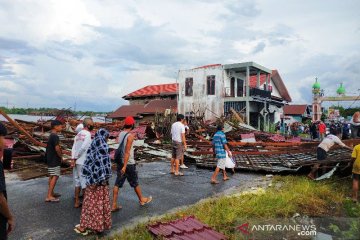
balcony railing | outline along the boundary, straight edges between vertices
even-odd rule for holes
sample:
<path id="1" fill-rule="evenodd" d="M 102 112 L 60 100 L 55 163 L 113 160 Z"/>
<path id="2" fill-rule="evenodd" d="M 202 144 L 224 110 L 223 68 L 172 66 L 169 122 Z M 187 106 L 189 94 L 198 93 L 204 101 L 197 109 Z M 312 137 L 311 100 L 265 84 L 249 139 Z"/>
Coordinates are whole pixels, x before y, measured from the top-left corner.
<path id="1" fill-rule="evenodd" d="M 264 98 L 271 98 L 271 91 L 264 90 L 256 88 L 250 88 L 250 96 L 258 96 Z"/>

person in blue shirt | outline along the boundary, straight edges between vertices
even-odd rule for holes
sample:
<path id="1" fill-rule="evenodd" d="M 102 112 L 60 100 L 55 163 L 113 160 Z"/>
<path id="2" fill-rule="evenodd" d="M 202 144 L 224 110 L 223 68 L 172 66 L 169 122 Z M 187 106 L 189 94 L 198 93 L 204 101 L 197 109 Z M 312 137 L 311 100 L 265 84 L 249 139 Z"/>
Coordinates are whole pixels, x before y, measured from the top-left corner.
<path id="1" fill-rule="evenodd" d="M 216 156 L 217 160 L 217 166 L 214 173 L 211 178 L 211 183 L 214 184 L 220 183 L 216 180 L 218 174 L 219 174 L 220 169 L 223 170 L 223 179 L 224 181 L 229 180 L 229 179 L 226 174 L 225 168 L 226 158 L 226 152 L 228 153 L 229 157 L 232 157 L 232 155 L 227 144 L 227 142 L 225 134 L 223 131 L 224 130 L 224 126 L 220 124 L 220 125 L 217 126 L 217 131 L 214 136 L 212 142 L 214 155 Z"/>

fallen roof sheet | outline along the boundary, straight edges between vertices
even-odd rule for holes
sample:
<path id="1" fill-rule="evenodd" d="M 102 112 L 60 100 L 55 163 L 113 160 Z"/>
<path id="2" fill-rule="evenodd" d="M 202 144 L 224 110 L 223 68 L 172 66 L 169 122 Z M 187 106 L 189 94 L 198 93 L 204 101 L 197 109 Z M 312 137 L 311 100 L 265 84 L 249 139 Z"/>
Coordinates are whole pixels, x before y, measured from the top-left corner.
<path id="1" fill-rule="evenodd" d="M 189 216 L 191 217 L 187 217 L 166 223 L 159 222 L 148 226 L 148 230 L 157 237 L 161 237 L 162 239 L 177 240 L 186 240 L 197 239 L 202 240 L 200 239 L 207 240 L 218 240 L 227 239 L 227 237 L 221 233 L 217 232 L 208 226 L 198 220 L 193 216 Z"/>

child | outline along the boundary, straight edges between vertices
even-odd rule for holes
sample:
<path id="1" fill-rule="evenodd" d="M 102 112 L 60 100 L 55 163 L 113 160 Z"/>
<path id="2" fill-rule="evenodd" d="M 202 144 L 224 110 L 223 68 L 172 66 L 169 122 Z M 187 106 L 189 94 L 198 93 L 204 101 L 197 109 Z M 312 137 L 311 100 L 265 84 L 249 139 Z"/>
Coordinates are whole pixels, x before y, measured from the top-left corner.
<path id="1" fill-rule="evenodd" d="M 54 189 L 57 181 L 60 175 L 60 167 L 62 160 L 62 154 L 60 146 L 60 140 L 57 134 L 62 131 L 63 126 L 61 122 L 57 120 L 51 121 L 51 133 L 49 137 L 46 149 L 46 158 L 48 166 L 49 182 L 49 187 L 46 199 L 44 200 L 47 202 L 59 202 L 60 194 L 55 194 Z"/>
<path id="2" fill-rule="evenodd" d="M 353 181 L 353 194 L 352 198 L 355 203 L 359 202 L 358 201 L 359 180 L 360 172 L 360 144 L 359 144 L 355 146 L 352 153 L 352 157 L 355 161 L 353 165 L 352 173 Z"/>

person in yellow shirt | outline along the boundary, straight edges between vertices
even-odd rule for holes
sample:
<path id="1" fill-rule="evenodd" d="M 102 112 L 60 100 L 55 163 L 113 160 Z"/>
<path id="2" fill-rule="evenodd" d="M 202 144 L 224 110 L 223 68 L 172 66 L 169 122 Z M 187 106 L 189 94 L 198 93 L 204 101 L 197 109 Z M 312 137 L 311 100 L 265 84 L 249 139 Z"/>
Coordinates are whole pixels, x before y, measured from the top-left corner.
<path id="1" fill-rule="evenodd" d="M 352 197 L 353 201 L 357 203 L 358 201 L 359 180 L 360 174 L 360 144 L 359 144 L 355 146 L 352 153 L 352 157 L 355 161 L 353 165 L 352 173 L 353 175 L 353 195 Z"/>

